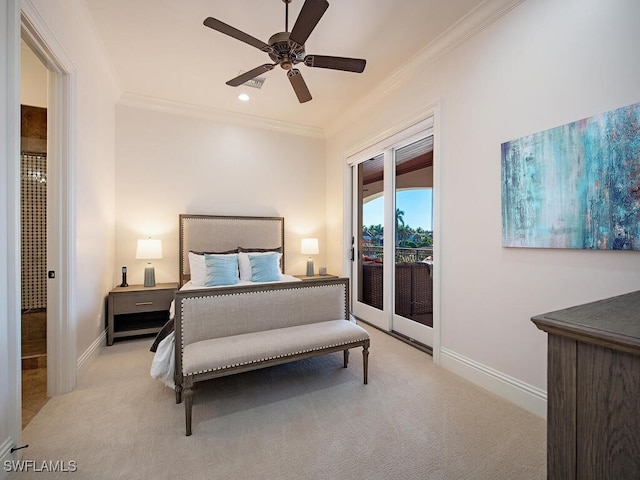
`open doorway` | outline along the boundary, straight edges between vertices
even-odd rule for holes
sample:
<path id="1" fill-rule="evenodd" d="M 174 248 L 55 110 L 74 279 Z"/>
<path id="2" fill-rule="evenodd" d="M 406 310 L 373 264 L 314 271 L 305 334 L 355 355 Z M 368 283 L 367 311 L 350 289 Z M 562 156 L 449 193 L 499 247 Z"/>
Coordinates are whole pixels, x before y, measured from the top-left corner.
<path id="1" fill-rule="evenodd" d="M 48 400 L 47 389 L 47 182 L 47 69 L 23 40 L 21 46 L 21 139 L 20 178 L 21 262 L 21 333 L 22 401 L 22 428 L 26 427 Z"/>
<path id="2" fill-rule="evenodd" d="M 75 162 L 74 154 L 75 136 L 75 86 L 76 78 L 72 63 L 41 21 L 39 16 L 28 2 L 22 2 L 21 7 L 21 38 L 44 68 L 46 73 L 46 253 L 46 392 L 49 397 L 72 391 L 76 385 L 77 367 L 74 289 L 75 283 L 75 186 L 74 182 Z M 30 78 L 21 72 L 21 85 Z"/>

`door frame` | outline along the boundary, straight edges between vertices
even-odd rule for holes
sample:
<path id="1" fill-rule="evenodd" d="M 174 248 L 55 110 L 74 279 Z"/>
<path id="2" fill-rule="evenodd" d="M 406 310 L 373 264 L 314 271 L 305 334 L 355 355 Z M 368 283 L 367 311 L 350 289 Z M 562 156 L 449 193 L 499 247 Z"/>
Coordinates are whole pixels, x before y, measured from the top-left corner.
<path id="1" fill-rule="evenodd" d="M 0 406 L 7 409 L 6 420 L 0 427 L 0 460 L 4 461 L 16 458 L 12 448 L 19 446 L 21 442 L 21 346 L 20 243 L 20 69 L 20 0 L 2 0 L 0 18 L 7 23 L 0 25 L 0 32 L 4 35 L 0 40 L 0 66 L 3 71 L 2 91 L 0 95 L 0 166 L 2 173 L 0 180 L 0 206 L 5 214 L 0 215 L 0 248 L 0 342 L 0 378 L 2 382 L 6 381 L 6 392 L 0 393 Z M 0 479 L 4 477 L 0 472 Z"/>
<path id="2" fill-rule="evenodd" d="M 47 271 L 55 271 L 55 278 L 47 280 L 47 392 L 49 396 L 70 392 L 76 387 L 77 365 L 75 297 L 75 192 L 75 144 L 76 134 L 75 89 L 76 75 L 72 63 L 29 2 L 23 2 L 21 12 L 21 36 L 48 70 L 47 117 Z"/>
<path id="3" fill-rule="evenodd" d="M 357 207 L 354 203 L 354 189 L 353 169 L 355 157 L 374 156 L 379 153 L 385 148 L 425 130 L 432 129 L 434 137 L 433 174 L 433 235 L 434 246 L 433 257 L 434 261 L 433 268 L 433 363 L 440 364 L 440 320 L 441 316 L 440 293 L 441 248 L 440 233 L 441 186 L 440 177 L 440 101 L 433 104 L 362 142 L 346 150 L 345 154 L 344 171 L 346 199 L 345 203 L 343 228 L 345 233 L 343 240 L 344 244 L 350 247 L 353 234 L 353 224 Z M 353 279 L 353 266 L 351 260 L 350 249 L 346 249 L 344 271 L 348 271 L 352 286 L 352 306 L 357 290 L 357 279 Z M 386 330 L 389 331 L 391 326 L 391 316 L 389 316 L 389 324 Z"/>

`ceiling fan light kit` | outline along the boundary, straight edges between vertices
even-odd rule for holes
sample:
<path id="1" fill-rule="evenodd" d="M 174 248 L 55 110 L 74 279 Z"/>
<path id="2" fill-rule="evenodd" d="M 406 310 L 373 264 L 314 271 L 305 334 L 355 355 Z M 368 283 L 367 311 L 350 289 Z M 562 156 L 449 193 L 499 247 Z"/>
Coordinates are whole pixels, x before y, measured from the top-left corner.
<path id="1" fill-rule="evenodd" d="M 204 19 L 204 25 L 212 29 L 248 44 L 268 54 L 274 63 L 264 64 L 242 74 L 226 82 L 230 86 L 237 87 L 274 68 L 278 65 L 287 72 L 287 76 L 300 103 L 311 101 L 312 97 L 300 71 L 295 67 L 299 62 L 309 67 L 330 69 L 358 73 L 363 73 L 367 60 L 353 58 L 306 54 L 304 44 L 329 6 L 328 0 L 306 0 L 290 33 L 288 29 L 288 5 L 292 0 L 282 0 L 285 4 L 285 31 L 272 35 L 268 44 L 212 17 Z"/>

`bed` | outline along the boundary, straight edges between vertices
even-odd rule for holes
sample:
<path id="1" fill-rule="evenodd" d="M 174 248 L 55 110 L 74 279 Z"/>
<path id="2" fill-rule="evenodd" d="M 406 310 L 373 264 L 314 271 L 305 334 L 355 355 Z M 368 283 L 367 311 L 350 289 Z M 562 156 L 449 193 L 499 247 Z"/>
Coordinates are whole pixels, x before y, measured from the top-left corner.
<path id="1" fill-rule="evenodd" d="M 285 273 L 285 264 L 284 217 L 232 216 L 189 214 L 179 214 L 179 290 L 184 291 L 203 291 L 220 288 L 224 286 L 210 287 L 204 286 L 201 278 L 197 281 L 192 280 L 191 266 L 194 256 L 210 252 L 216 253 L 238 251 L 236 250 L 267 252 L 272 251 L 280 254 L 281 279 L 277 282 L 298 282 L 302 280 Z M 150 350 L 155 353 L 151 368 L 151 376 L 162 381 L 170 388 L 175 388 L 175 358 L 174 349 L 175 343 L 174 330 L 175 302 L 171 303 L 170 318 L 155 338 Z M 270 285 L 272 282 L 254 282 L 243 277 L 238 280 L 235 288 L 263 285 Z"/>
<path id="2" fill-rule="evenodd" d="M 187 435 L 191 435 L 191 409 L 194 383 L 219 377 L 323 354 L 342 351 L 344 355 L 344 368 L 348 363 L 349 348 L 363 346 L 363 363 L 364 383 L 367 384 L 369 334 L 349 319 L 349 281 L 345 278 L 306 282 L 285 274 L 284 219 L 280 217 L 238 217 L 195 215 L 179 215 L 179 258 L 180 286 L 173 303 L 171 319 L 153 344 L 158 346 L 152 365 L 152 375 L 175 389 L 177 403 L 181 403 L 184 395 Z M 233 285 L 216 283 L 213 266 L 235 259 L 236 279 Z M 268 263 L 271 276 L 266 280 L 260 276 L 262 266 Z M 203 269 L 201 255 L 206 261 L 206 283 L 202 285 Z"/>

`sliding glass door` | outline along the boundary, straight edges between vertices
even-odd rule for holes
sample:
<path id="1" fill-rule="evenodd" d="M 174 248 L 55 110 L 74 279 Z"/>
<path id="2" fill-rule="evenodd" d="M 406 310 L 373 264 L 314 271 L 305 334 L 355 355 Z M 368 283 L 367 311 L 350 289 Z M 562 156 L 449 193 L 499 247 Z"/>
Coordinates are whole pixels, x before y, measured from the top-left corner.
<path id="1" fill-rule="evenodd" d="M 431 130 L 411 135 L 388 145 L 380 151 L 355 159 L 352 164 L 353 184 L 353 311 L 357 317 L 384 330 L 391 331 L 427 346 L 432 346 L 433 342 L 433 138 Z"/>
<path id="2" fill-rule="evenodd" d="M 354 306 L 355 314 L 380 328 L 388 330 L 389 320 L 387 312 L 390 307 L 385 297 L 384 278 L 384 271 L 385 215 L 384 166 L 386 156 L 382 153 L 360 163 L 353 167 L 355 202 L 355 207 L 353 239 L 353 271 L 355 299 Z"/>
<path id="3" fill-rule="evenodd" d="M 393 270 L 394 304 L 392 330 L 432 347 L 433 307 L 433 225 L 432 219 L 433 189 L 433 136 L 427 136 L 393 150 L 393 167 L 395 176 L 394 189 L 395 201 L 394 216 L 394 266 Z"/>

